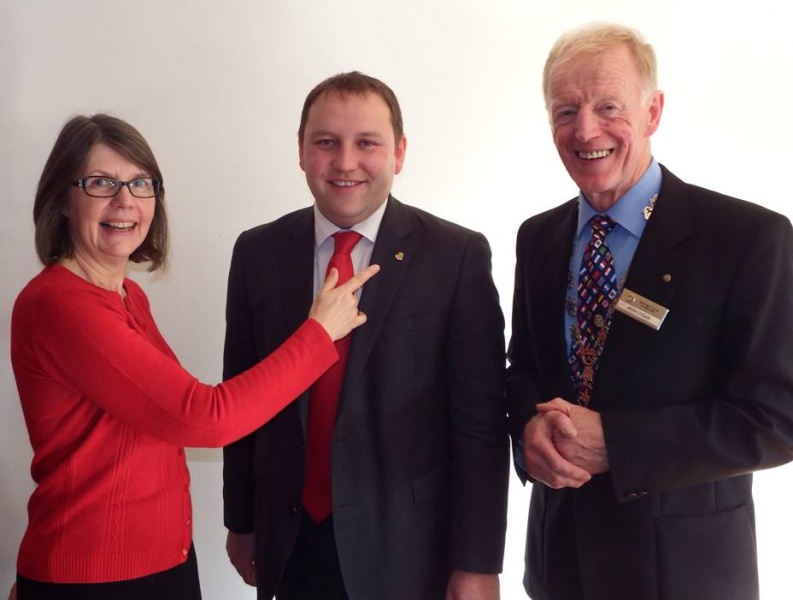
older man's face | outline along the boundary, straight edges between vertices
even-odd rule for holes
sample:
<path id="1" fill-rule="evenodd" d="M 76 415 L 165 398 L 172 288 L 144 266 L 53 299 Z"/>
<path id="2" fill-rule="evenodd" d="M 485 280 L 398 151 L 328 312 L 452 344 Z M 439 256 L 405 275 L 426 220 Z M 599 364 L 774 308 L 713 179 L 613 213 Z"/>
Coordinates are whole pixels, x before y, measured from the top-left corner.
<path id="1" fill-rule="evenodd" d="M 618 47 L 593 55 L 585 55 L 553 68 L 549 76 L 549 110 L 554 141 L 562 161 L 570 175 L 595 209 L 604 211 L 619 200 L 643 175 L 651 160 L 650 137 L 658 127 L 663 106 L 663 94 L 657 91 L 648 98 L 634 58 L 627 47 Z"/>

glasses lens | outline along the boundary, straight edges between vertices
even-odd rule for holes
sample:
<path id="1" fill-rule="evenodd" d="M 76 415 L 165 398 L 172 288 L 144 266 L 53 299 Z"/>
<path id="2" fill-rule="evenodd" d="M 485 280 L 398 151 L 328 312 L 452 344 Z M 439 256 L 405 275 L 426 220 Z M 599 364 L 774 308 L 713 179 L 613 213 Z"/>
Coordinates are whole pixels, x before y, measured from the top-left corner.
<path id="1" fill-rule="evenodd" d="M 102 197 L 111 197 L 116 194 L 120 184 L 117 180 L 106 177 L 92 176 L 94 177 L 87 177 L 83 179 L 83 188 L 86 193 L 91 196 Z"/>
<path id="2" fill-rule="evenodd" d="M 131 181 L 127 184 L 130 191 L 134 196 L 143 198 L 155 196 L 158 190 L 159 181 L 152 178 L 140 178 Z"/>

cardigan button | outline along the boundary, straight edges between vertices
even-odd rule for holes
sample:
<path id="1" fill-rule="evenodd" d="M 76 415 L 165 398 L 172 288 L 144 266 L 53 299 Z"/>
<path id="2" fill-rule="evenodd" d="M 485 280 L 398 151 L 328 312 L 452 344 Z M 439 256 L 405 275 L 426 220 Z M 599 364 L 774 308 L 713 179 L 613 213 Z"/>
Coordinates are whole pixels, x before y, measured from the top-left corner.
<path id="1" fill-rule="evenodd" d="M 187 556 L 188 552 L 188 549 L 184 548 L 182 550 L 182 554 L 183 556 Z"/>

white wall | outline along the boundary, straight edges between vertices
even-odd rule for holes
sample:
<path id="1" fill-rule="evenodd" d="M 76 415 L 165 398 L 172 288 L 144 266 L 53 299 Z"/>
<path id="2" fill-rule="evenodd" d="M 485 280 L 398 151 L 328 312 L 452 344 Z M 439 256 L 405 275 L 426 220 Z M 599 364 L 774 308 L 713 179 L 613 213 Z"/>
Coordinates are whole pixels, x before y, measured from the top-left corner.
<path id="1" fill-rule="evenodd" d="M 17 545 L 26 522 L 25 504 L 32 487 L 28 469 L 31 456 L 8 359 L 10 311 L 17 292 L 39 269 L 33 248 L 32 205 L 36 181 L 59 128 L 71 114 L 110 111 L 139 127 L 154 149 L 166 178 L 173 240 L 172 270 L 163 277 L 137 276 L 149 294 L 158 323 L 182 362 L 204 381 L 220 380 L 225 284 L 232 243 L 240 231 L 312 202 L 297 164 L 296 129 L 304 96 L 315 83 L 337 72 L 358 68 L 391 84 L 402 102 L 409 144 L 406 165 L 394 188 L 398 198 L 484 232 L 493 246 L 495 275 L 506 315 L 510 315 L 514 237 L 520 221 L 576 193 L 553 150 L 540 90 L 542 64 L 553 40 L 565 30 L 591 20 L 616 20 L 640 29 L 656 47 L 668 105 L 654 147 L 656 157 L 685 179 L 751 200 L 791 216 L 789 168 L 793 161 L 793 129 L 788 105 L 793 94 L 793 44 L 781 0 L 669 2 L 642 0 L 570 0 L 563 3 L 541 0 L 403 0 L 387 3 L 380 0 L 145 0 L 117 2 L 102 0 L 0 0 L 0 277 L 0 514 L 0 597 L 12 582 Z M 190 452 L 198 552 L 205 598 L 252 598 L 225 560 L 221 507 L 221 456 L 218 450 Z M 793 483 L 793 466 L 757 475 L 756 491 L 763 599 L 790 598 L 787 575 L 793 526 L 786 506 Z M 504 599 L 520 598 L 527 492 L 513 481 L 506 565 L 502 585 Z"/>

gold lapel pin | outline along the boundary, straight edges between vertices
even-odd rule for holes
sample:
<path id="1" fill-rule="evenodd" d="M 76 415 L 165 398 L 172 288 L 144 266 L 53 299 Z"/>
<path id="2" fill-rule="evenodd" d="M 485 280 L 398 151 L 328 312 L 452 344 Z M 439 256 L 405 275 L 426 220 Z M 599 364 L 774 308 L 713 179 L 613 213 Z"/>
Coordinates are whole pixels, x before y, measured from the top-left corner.
<path id="1" fill-rule="evenodd" d="M 404 259 L 404 253 L 400 251 L 396 253 L 395 254 L 394 256 L 396 260 L 401 261 Z"/>
<path id="2" fill-rule="evenodd" d="M 655 207 L 656 202 L 658 198 L 658 194 L 655 194 L 649 201 L 648 205 L 643 209 L 643 215 L 645 220 L 649 220 Z"/>
<path id="3" fill-rule="evenodd" d="M 672 280 L 672 276 L 669 274 L 665 274 L 662 276 L 662 280 L 667 283 L 668 283 Z"/>

